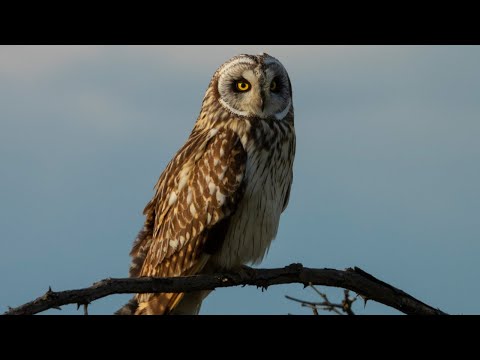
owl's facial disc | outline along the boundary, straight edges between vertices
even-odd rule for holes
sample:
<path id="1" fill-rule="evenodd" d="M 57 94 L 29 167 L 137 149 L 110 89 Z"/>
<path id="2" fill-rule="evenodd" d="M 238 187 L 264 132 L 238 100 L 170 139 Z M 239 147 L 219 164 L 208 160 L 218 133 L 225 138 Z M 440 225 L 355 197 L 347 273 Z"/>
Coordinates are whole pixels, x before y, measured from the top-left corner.
<path id="1" fill-rule="evenodd" d="M 280 62 L 274 58 L 266 54 L 256 56 L 246 55 L 237 57 L 226 63 L 223 67 L 219 69 L 218 90 L 220 96 L 219 100 L 223 107 L 235 114 L 246 117 L 254 117 L 265 118 L 274 117 L 279 120 L 283 119 L 287 114 L 291 106 L 291 92 L 290 85 L 286 71 Z"/>

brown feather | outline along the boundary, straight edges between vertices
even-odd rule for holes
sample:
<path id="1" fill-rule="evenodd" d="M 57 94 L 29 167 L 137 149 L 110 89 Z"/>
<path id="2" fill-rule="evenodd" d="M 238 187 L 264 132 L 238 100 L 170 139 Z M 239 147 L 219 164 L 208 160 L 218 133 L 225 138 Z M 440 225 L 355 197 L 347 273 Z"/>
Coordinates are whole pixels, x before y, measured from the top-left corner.
<path id="1" fill-rule="evenodd" d="M 168 166 L 160 178 L 155 196 L 145 209 L 147 217 L 144 229 L 140 233 L 132 249 L 133 263 L 135 267 L 134 276 L 160 276 L 164 277 L 192 275 L 201 272 L 210 257 L 205 252 L 207 243 L 209 252 L 214 248 L 218 248 L 223 238 L 218 235 L 225 232 L 225 221 L 234 211 L 236 205 L 242 197 L 242 180 L 245 172 L 246 154 L 237 135 L 229 129 L 221 129 L 215 134 L 209 131 L 194 133 Z M 138 302 L 137 314 L 163 314 L 172 312 L 182 298 L 183 294 L 138 294 L 136 298 Z"/>

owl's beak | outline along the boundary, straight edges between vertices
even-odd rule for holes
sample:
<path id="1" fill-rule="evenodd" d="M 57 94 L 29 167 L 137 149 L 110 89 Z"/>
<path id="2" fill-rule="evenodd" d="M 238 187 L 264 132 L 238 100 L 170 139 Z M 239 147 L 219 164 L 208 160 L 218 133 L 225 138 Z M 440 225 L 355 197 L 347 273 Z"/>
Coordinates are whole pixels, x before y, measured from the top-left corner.
<path id="1" fill-rule="evenodd" d="M 262 112 L 264 111 L 265 103 L 265 93 L 262 91 L 261 90 L 260 97 L 260 107 Z"/>

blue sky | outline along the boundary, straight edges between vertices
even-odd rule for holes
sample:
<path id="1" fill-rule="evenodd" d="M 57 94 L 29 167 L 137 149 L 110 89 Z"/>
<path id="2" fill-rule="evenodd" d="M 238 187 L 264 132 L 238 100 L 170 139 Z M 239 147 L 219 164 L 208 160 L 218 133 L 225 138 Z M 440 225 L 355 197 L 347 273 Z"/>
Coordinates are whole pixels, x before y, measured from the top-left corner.
<path id="1" fill-rule="evenodd" d="M 478 260 L 480 253 L 480 165 L 480 47 L 474 46 L 48 46 L 0 46 L 0 312 L 30 300 L 49 289 L 62 290 L 84 287 L 106 277 L 124 277 L 128 273 L 130 245 L 143 223 L 142 209 L 152 196 L 155 182 L 174 153 L 184 143 L 197 117 L 207 84 L 217 67 L 234 54 L 267 52 L 281 60 L 289 72 L 293 86 L 297 142 L 293 187 L 289 207 L 282 217 L 278 235 L 261 267 L 275 267 L 301 261 L 305 266 L 339 268 L 356 266 L 447 312 L 459 314 L 480 313 L 476 300 L 480 295 Z M 203 314 L 310 314 L 307 310 L 285 299 L 284 294 L 314 300 L 316 294 L 300 285 L 274 286 L 263 293 L 255 288 L 218 289 L 207 298 L 202 309 Z M 90 314 L 111 314 L 131 296 L 119 295 L 93 302 Z M 359 303 L 355 309 L 362 314 L 398 314 L 393 310 L 370 301 L 364 309 Z M 52 310 L 47 313 L 82 314 L 73 306 L 65 306 L 62 311 Z M 322 287 L 335 301 L 341 292 Z"/>

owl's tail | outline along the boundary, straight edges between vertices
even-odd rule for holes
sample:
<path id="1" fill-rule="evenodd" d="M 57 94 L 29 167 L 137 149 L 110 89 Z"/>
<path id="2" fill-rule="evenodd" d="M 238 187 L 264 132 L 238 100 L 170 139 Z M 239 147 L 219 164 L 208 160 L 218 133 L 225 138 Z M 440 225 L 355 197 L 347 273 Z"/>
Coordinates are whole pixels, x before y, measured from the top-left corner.
<path id="1" fill-rule="evenodd" d="M 175 315 L 197 315 L 199 311 L 204 298 L 211 292 L 209 291 L 196 291 L 198 292 L 184 293 L 168 293 L 154 294 L 148 297 L 148 299 L 139 303 L 136 296 L 114 314 L 118 315 L 164 315 L 168 314 Z"/>
<path id="2" fill-rule="evenodd" d="M 138 303 L 135 296 L 133 298 L 129 300 L 130 301 L 114 313 L 114 315 L 134 315 L 136 310 L 138 307 Z"/>

